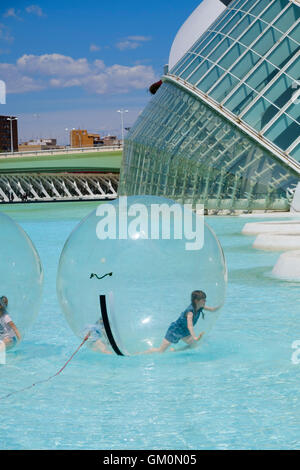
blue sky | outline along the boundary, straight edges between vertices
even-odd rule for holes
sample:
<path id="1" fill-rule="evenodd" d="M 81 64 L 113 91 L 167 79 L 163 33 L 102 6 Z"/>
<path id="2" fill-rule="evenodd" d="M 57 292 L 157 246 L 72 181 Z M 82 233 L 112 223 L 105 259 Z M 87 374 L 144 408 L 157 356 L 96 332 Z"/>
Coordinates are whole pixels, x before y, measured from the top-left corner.
<path id="1" fill-rule="evenodd" d="M 106 134 L 120 133 L 120 115 L 116 111 L 121 108 L 128 109 L 125 125 L 130 126 L 150 99 L 147 89 L 162 73 L 163 65 L 167 63 L 171 44 L 179 28 L 192 11 L 198 6 L 200 0 L 153 0 L 149 2 L 132 0 L 107 2 L 92 0 L 79 1 L 75 0 L 29 1 L 8 1 L 0 6 L 0 78 L 6 82 L 8 92 L 6 105 L 0 105 L 0 113 L 18 115 L 20 140 L 39 137 L 57 137 L 60 142 L 67 142 L 65 128 L 80 127 Z"/>

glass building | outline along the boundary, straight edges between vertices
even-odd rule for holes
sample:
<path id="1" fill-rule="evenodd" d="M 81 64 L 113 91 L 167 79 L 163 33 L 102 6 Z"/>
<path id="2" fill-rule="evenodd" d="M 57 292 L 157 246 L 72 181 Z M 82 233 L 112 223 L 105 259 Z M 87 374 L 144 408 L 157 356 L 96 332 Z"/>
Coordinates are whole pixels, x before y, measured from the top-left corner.
<path id="1" fill-rule="evenodd" d="M 189 22 L 178 34 L 172 48 L 169 64 L 169 72 L 162 77 L 162 85 L 131 129 L 126 142 L 119 194 L 147 194 L 160 195 L 188 203 L 203 203 L 207 209 L 220 210 L 289 209 L 290 196 L 300 179 L 300 15 L 299 1 L 277 0 L 234 0 L 226 3 L 213 22 L 204 27 L 199 21 L 200 10 L 191 15 Z M 175 57 L 185 39 L 187 29 L 192 32 L 189 47 Z M 205 8 L 211 0 L 204 0 L 201 5 L 202 15 Z M 197 38 L 197 29 L 202 30 Z"/>

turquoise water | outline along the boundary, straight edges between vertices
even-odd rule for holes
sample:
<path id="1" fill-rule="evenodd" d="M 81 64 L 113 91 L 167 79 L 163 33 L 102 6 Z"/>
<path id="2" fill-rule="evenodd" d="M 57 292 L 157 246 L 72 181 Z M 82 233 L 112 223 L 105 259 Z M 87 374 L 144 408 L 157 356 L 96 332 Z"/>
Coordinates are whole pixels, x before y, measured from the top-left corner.
<path id="1" fill-rule="evenodd" d="M 293 340 L 300 340 L 299 284 L 279 281 L 271 278 L 271 270 L 279 254 L 255 251 L 251 247 L 254 238 L 241 236 L 241 229 L 248 220 L 239 218 L 210 217 L 206 220 L 216 232 L 223 246 L 229 269 L 229 280 L 226 304 L 216 326 L 204 340 L 200 349 L 182 353 L 124 358 L 113 356 L 99 356 L 85 349 L 75 357 L 63 374 L 49 382 L 0 402 L 0 449 L 7 449 L 275 449 L 296 449 L 300 447 L 300 397 L 299 382 L 300 366 L 291 362 Z M 5 206 L 1 208 L 26 230 L 39 251 L 45 271 L 44 299 L 38 319 L 18 350 L 9 354 L 7 366 L 0 366 L 0 396 L 54 374 L 64 363 L 78 346 L 78 341 L 69 328 L 61 313 L 56 296 L 56 271 L 61 250 L 67 237 L 78 221 L 96 207 L 95 203 L 56 204 L 12 207 Z"/>

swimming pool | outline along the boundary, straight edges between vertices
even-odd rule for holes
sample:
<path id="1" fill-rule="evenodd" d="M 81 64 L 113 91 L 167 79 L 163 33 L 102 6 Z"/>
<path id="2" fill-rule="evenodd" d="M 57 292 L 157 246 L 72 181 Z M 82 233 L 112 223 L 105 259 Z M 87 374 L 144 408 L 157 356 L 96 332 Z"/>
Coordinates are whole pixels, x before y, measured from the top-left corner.
<path id="1" fill-rule="evenodd" d="M 241 229 L 248 219 L 231 217 L 208 217 L 207 221 L 217 234 L 223 246 L 229 269 L 229 278 L 226 305 L 215 327 L 204 340 L 201 349 L 182 353 L 133 357 L 101 356 L 84 349 L 73 360 L 64 373 L 51 381 L 0 402 L 1 411 L 0 442 L 1 449 L 208 449 L 296 449 L 300 447 L 300 399 L 299 384 L 300 366 L 291 362 L 293 340 L 300 340 L 299 283 L 288 283 L 271 278 L 271 269 L 280 254 L 254 251 L 251 247 L 254 238 L 241 236 Z M 7 366 L 0 366 L 1 396 L 54 374 L 64 363 L 78 346 L 78 341 L 69 328 L 60 310 L 56 296 L 56 272 L 59 258 L 64 242 L 79 221 L 98 204 L 82 202 L 17 206 L 2 206 L 1 210 L 21 224 L 35 244 L 41 257 L 45 273 L 44 298 L 39 317 L 18 351 L 9 354 Z"/>

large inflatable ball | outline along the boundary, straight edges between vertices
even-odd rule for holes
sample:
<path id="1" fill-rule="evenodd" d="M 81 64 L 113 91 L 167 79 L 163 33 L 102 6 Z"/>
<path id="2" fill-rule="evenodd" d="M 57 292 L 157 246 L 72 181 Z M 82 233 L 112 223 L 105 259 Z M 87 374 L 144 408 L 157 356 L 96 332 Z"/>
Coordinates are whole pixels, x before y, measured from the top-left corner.
<path id="1" fill-rule="evenodd" d="M 39 256 L 32 242 L 22 228 L 9 217 L 0 212 L 0 257 L 1 261 L 0 278 L 0 343 L 2 349 L 4 342 L 7 349 L 13 349 L 23 339 L 26 332 L 31 326 L 35 319 L 38 312 L 41 301 L 43 280 L 43 272 Z"/>
<path id="2" fill-rule="evenodd" d="M 102 204 L 76 227 L 65 244 L 60 261 L 57 279 L 57 292 L 64 315 L 75 334 L 83 340 L 88 335 L 88 343 L 92 349 L 105 353 L 112 352 L 122 355 L 134 355 L 159 347 L 169 327 L 191 305 L 191 292 L 200 291 L 206 295 L 206 305 L 213 309 L 202 311 L 194 328 L 195 334 L 206 333 L 211 329 L 217 318 L 224 302 L 227 277 L 226 265 L 221 246 L 216 236 L 203 219 L 189 208 L 160 197 L 144 196 L 121 197 L 112 202 Z M 179 341 L 175 348 L 184 343 Z"/>

